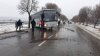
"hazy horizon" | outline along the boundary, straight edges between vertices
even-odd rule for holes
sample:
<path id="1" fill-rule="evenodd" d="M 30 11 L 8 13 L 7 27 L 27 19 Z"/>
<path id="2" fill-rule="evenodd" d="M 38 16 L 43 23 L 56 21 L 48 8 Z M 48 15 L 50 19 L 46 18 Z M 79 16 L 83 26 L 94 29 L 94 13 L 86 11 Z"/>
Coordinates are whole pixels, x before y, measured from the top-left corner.
<path id="1" fill-rule="evenodd" d="M 99 4 L 100 0 L 69 0 L 67 1 L 67 0 L 43 0 L 41 1 L 41 0 L 38 0 L 39 1 L 39 10 L 41 7 L 45 6 L 46 3 L 56 3 L 62 9 L 62 13 L 65 14 L 70 20 L 74 15 L 77 15 L 80 9 L 85 6 L 90 6 L 90 7 L 94 7 L 96 4 Z M 27 18 L 28 18 L 27 14 L 21 15 L 19 13 L 18 9 L 17 9 L 17 7 L 20 1 L 20 0 L 0 0 L 0 17 L 11 17 L 11 18 L 25 18 L 25 20 L 28 20 Z M 24 20 L 24 19 L 23 20 Z"/>

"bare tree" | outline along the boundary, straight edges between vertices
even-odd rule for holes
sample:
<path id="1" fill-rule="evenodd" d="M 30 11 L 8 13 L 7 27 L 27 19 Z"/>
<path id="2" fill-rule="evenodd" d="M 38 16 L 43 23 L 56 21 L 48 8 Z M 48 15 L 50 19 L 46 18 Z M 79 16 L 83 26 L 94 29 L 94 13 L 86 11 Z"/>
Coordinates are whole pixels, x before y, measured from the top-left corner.
<path id="1" fill-rule="evenodd" d="M 88 7 L 84 7 L 80 9 L 79 14 L 80 20 L 83 24 L 83 26 L 85 22 L 88 21 L 88 15 L 90 8 Z"/>
<path id="2" fill-rule="evenodd" d="M 91 24 L 94 24 L 96 16 L 95 18 L 95 9 L 91 9 L 91 10 L 88 16 L 89 20 L 90 25 Z"/>
<path id="3" fill-rule="evenodd" d="M 20 13 L 25 14 L 23 13 L 27 13 L 29 17 L 28 28 L 30 28 L 31 16 L 32 11 L 33 13 L 37 11 L 38 6 L 36 5 L 38 4 L 37 0 L 21 0 L 20 4 L 18 6 L 19 11 L 20 9 Z"/>
<path id="4" fill-rule="evenodd" d="M 94 27 L 94 29 L 97 24 L 100 18 L 100 4 L 98 5 L 96 5 L 95 13 L 95 17 L 97 18 L 95 18 Z"/>
<path id="5" fill-rule="evenodd" d="M 60 17 L 61 20 L 64 21 L 68 21 L 68 18 L 63 14 L 61 14 Z"/>
<path id="6" fill-rule="evenodd" d="M 79 16 L 77 15 L 75 15 L 71 20 L 76 23 L 77 22 L 81 22 L 79 20 Z"/>
<path id="7" fill-rule="evenodd" d="M 58 6 L 56 4 L 52 3 L 47 3 L 46 6 L 47 9 L 58 9 Z"/>
<path id="8" fill-rule="evenodd" d="M 92 11 L 91 7 L 87 7 L 86 9 L 87 15 L 87 17 L 85 21 L 86 21 L 86 26 L 88 26 L 89 22 L 90 20 L 91 22 L 91 16 L 92 18 L 91 11 Z"/>

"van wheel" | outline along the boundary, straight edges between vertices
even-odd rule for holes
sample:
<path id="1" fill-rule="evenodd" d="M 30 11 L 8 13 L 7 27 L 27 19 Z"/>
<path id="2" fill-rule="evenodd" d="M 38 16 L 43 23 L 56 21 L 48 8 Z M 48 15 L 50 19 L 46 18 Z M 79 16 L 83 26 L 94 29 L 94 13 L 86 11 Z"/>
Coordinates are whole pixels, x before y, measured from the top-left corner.
<path id="1" fill-rule="evenodd" d="M 50 31 L 53 31 L 53 27 L 52 28 L 51 26 Z"/>

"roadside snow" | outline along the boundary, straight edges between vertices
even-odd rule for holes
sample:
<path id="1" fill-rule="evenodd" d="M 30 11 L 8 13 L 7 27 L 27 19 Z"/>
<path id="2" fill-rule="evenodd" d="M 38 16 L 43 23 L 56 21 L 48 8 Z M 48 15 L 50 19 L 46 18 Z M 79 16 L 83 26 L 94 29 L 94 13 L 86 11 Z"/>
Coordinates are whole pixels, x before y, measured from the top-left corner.
<path id="1" fill-rule="evenodd" d="M 14 31 L 16 30 L 15 25 L 10 23 L 6 23 L 8 24 L 0 24 L 0 33 L 2 33 Z M 24 24 L 22 29 L 27 29 L 27 25 L 25 24 Z"/>
<path id="2" fill-rule="evenodd" d="M 97 28 L 93 28 L 93 25 L 86 26 L 82 25 L 80 25 L 81 27 L 86 29 L 100 36 L 100 25 L 98 26 L 95 27 Z"/>

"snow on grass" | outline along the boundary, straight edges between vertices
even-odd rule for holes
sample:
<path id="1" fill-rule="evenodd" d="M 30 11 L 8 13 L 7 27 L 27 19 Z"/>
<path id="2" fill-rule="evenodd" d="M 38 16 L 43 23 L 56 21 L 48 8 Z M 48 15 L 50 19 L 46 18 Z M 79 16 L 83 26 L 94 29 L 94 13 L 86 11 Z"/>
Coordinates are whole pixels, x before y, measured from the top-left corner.
<path id="1" fill-rule="evenodd" d="M 14 31 L 16 30 L 15 25 L 10 23 L 6 23 L 8 24 L 0 24 L 0 33 L 2 33 Z M 27 29 L 27 24 L 23 24 L 23 28 L 21 29 Z"/>
<path id="2" fill-rule="evenodd" d="M 79 25 L 82 27 L 96 34 L 100 36 L 100 25 L 96 26 L 96 28 L 93 28 L 93 25 L 86 26 L 82 25 Z"/>

